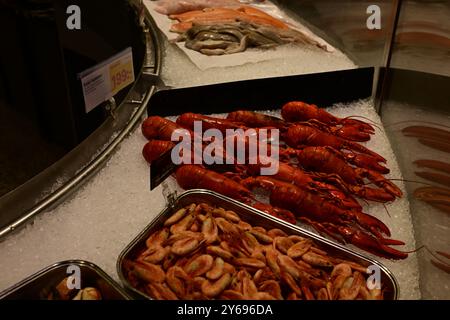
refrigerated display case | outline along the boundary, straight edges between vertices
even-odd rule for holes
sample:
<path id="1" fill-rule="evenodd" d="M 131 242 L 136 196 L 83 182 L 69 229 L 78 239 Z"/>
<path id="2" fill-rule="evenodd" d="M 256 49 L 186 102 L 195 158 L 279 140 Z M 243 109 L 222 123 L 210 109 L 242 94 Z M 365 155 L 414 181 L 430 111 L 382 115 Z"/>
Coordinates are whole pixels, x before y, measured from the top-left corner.
<path id="1" fill-rule="evenodd" d="M 77 3 L 83 10 L 82 30 L 76 31 L 66 29 L 66 8 L 70 3 L 62 1 L 20 1 L 2 4 L 2 28 L 10 45 L 2 50 L 0 63 L 2 79 L 2 147 L 5 151 L 1 158 L 3 170 L 0 198 L 1 213 L 0 218 L 0 234 L 4 235 L 12 231 L 37 214 L 59 202 L 99 168 L 131 129 L 135 127 L 145 109 L 142 105 L 154 89 L 153 85 L 160 69 L 160 55 L 157 35 L 153 32 L 151 20 L 146 19 L 140 24 L 139 12 L 135 5 L 124 1 L 98 2 L 81 1 Z M 79 74 L 127 48 L 132 48 L 136 81 L 91 111 L 86 112 Z M 102 15 L 107 6 L 110 15 Z"/>
<path id="2" fill-rule="evenodd" d="M 354 115 L 368 117 L 380 127 L 377 140 L 368 145 L 387 155 L 392 180 L 406 192 L 402 199 L 386 205 L 388 216 L 382 205 L 364 205 L 364 209 L 386 222 L 402 240 L 408 240 L 406 251 L 420 249 L 403 261 L 380 260 L 392 271 L 399 284 L 399 299 L 449 299 L 450 291 L 444 257 L 435 253 L 448 251 L 448 210 L 448 203 L 444 196 L 437 199 L 442 209 L 433 209 L 436 194 L 418 194 L 417 189 L 433 183 L 414 174 L 419 170 L 414 161 L 424 159 L 450 163 L 445 141 L 428 141 L 433 133 L 428 128 L 426 145 L 416 136 L 405 136 L 405 127 L 424 126 L 445 130 L 449 121 L 450 30 L 449 25 L 450 4 L 446 1 L 274 1 L 285 12 L 335 48 L 334 54 L 299 49 L 298 54 L 289 52 L 253 63 L 206 67 L 195 63 L 176 45 L 168 40 L 155 21 L 152 1 L 130 1 L 130 32 L 123 39 L 132 39 L 142 52 L 135 59 L 135 70 L 141 70 L 136 83 L 116 97 L 117 108 L 113 115 L 101 108 L 103 117 L 67 149 L 59 150 L 33 177 L 1 197 L 2 212 L 0 218 L 3 239 L 0 243 L 0 270 L 9 270 L 12 265 L 19 265 L 15 272 L 0 278 L 0 289 L 4 289 L 44 266 L 59 261 L 77 258 L 95 262 L 116 279 L 115 264 L 119 253 L 144 226 L 148 225 L 165 206 L 176 183 L 166 181 L 150 192 L 149 168 L 141 154 L 146 140 L 136 128 L 143 120 L 147 109 L 149 115 L 176 116 L 188 111 L 212 114 L 234 111 L 238 106 L 226 107 L 226 103 L 253 104 L 239 107 L 255 110 L 270 110 L 282 107 L 282 93 L 291 93 L 293 99 L 302 95 L 323 107 L 343 102 L 332 110 L 342 117 Z M 114 23 L 108 20 L 108 4 L 98 8 L 102 13 L 103 30 L 99 34 L 114 44 L 116 30 L 105 27 Z M 366 22 L 371 13 L 366 9 L 375 4 L 381 11 L 381 29 L 368 30 Z M 63 48 L 93 50 L 84 37 L 77 46 L 64 34 L 59 34 Z M 10 66 L 1 64 L 0 93 L 7 92 Z M 311 91 L 306 84 L 300 90 L 295 88 L 296 76 L 299 84 L 311 81 Z M 238 92 L 239 102 L 228 92 Z M 440 151 L 429 146 L 440 142 Z M 144 25 L 139 24 L 142 12 Z M 26 90 L 36 89 L 30 84 Z M 350 247 L 364 254 L 368 252 Z M 273 101 L 267 83 L 273 92 Z M 118 6 L 127 1 L 117 1 Z M 11 41 L 21 37 L 11 37 Z"/>
<path id="3" fill-rule="evenodd" d="M 447 262 L 445 257 L 439 258 L 435 251 L 448 251 L 450 237 L 448 231 L 449 226 L 447 200 L 438 197 L 443 188 L 449 188 L 442 179 L 449 175 L 448 166 L 450 159 L 447 149 L 433 143 L 448 140 L 439 138 L 435 130 L 448 130 L 450 123 L 449 92 L 450 80 L 449 76 L 450 68 L 450 26 L 447 18 L 450 13 L 450 4 L 446 1 L 402 1 L 397 28 L 391 52 L 390 65 L 386 77 L 386 90 L 382 95 L 381 116 L 405 179 L 410 203 L 411 216 L 413 220 L 417 247 L 426 246 L 417 253 L 419 262 L 421 295 L 425 299 L 448 299 L 450 292 L 448 282 L 448 274 L 437 267 L 436 263 Z M 433 161 L 444 165 L 440 172 Z M 436 202 L 437 198 L 444 202 Z"/>

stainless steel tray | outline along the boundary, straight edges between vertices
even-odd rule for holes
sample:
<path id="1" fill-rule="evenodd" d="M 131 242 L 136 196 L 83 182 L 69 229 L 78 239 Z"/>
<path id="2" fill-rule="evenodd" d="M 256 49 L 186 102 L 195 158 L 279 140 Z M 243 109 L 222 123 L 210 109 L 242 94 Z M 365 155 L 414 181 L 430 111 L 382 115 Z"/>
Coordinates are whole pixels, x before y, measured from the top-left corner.
<path id="1" fill-rule="evenodd" d="M 399 295 L 399 290 L 397 282 L 390 270 L 380 263 L 373 259 L 366 257 L 347 248 L 299 227 L 285 222 L 237 201 L 214 192 L 207 190 L 198 189 L 184 192 L 176 199 L 171 207 L 166 207 L 135 239 L 120 253 L 117 263 L 117 269 L 118 275 L 125 287 L 134 297 L 151 299 L 148 295 L 133 288 L 124 275 L 123 264 L 124 260 L 129 259 L 134 259 L 145 246 L 145 240 L 155 231 L 163 227 L 164 222 L 173 213 L 179 209 L 193 203 L 205 203 L 233 211 L 239 214 L 241 218 L 254 226 L 261 226 L 267 229 L 274 228 L 278 228 L 289 234 L 296 235 L 313 239 L 318 246 L 333 256 L 356 262 L 365 267 L 374 265 L 379 267 L 384 288 L 384 299 L 389 300 L 397 300 Z"/>
<path id="2" fill-rule="evenodd" d="M 70 260 L 57 263 L 47 267 L 10 288 L 0 293 L 0 300 L 38 300 L 45 299 L 51 289 L 69 275 L 66 273 L 68 266 L 79 266 L 81 275 L 81 283 L 82 287 L 94 287 L 100 290 L 103 300 L 129 300 L 130 296 L 115 282 L 103 271 L 99 267 L 92 263 L 86 261 L 76 260 Z"/>

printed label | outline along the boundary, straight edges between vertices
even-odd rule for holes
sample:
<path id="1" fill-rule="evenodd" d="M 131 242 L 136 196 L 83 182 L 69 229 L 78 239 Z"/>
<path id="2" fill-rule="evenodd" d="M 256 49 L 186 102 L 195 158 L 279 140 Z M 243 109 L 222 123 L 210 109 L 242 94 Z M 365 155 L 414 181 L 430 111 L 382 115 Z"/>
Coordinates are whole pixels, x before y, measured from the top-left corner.
<path id="1" fill-rule="evenodd" d="M 121 90 L 134 82 L 135 78 L 134 73 L 132 51 L 131 46 L 123 51 L 103 62 L 79 74 L 81 81 L 85 104 L 86 113 L 88 113 L 103 102 L 111 98 Z"/>

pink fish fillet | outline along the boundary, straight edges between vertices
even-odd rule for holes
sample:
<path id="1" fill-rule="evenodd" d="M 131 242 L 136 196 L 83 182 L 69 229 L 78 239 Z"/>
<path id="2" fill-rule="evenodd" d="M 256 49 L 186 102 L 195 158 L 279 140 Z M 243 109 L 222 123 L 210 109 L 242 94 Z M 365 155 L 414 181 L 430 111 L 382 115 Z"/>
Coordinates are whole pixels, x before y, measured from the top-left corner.
<path id="1" fill-rule="evenodd" d="M 197 10 L 201 10 L 206 8 L 221 7 L 228 7 L 239 6 L 240 2 L 237 0 L 159 0 L 155 9 L 159 13 L 167 15 L 178 14 L 190 11 Z"/>
<path id="2" fill-rule="evenodd" d="M 207 9 L 191 11 L 180 14 L 169 15 L 171 19 L 177 20 L 181 23 L 172 25 L 171 31 L 176 32 L 184 32 L 191 28 L 193 24 L 203 25 L 226 24 L 236 22 L 243 22 L 252 23 L 258 25 L 264 25 L 282 29 L 290 29 L 287 25 L 281 21 L 269 15 L 262 11 L 252 7 L 246 6 L 242 6 L 237 8 L 207 8 Z"/>

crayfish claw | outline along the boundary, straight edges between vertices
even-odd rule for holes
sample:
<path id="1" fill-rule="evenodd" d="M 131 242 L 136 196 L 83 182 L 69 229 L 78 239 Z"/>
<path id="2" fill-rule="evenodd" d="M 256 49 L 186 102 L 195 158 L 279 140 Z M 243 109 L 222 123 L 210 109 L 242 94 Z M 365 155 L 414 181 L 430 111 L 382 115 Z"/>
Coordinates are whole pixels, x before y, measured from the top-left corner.
<path id="1" fill-rule="evenodd" d="M 355 214 L 358 224 L 364 228 L 372 231 L 373 229 L 375 236 L 379 232 L 381 232 L 389 236 L 391 235 L 389 228 L 380 220 L 370 215 L 366 214 L 362 212 L 355 212 Z"/>
<path id="2" fill-rule="evenodd" d="M 373 134 L 375 133 L 375 129 L 371 124 L 355 119 L 345 118 L 340 121 L 340 124 L 346 127 L 351 127 L 353 131 L 354 130 L 368 134 Z"/>
<path id="3" fill-rule="evenodd" d="M 385 245 L 396 245 L 394 246 L 401 245 L 405 245 L 405 242 L 404 242 L 400 240 L 392 239 L 382 238 L 378 238 L 381 243 Z"/>
<path id="4" fill-rule="evenodd" d="M 369 170 L 373 170 L 382 174 L 387 174 L 391 171 L 389 169 L 382 165 L 381 165 L 377 159 L 370 155 L 358 153 L 350 152 L 342 152 L 347 161 L 354 164 L 359 167 L 368 169 Z"/>
<path id="5" fill-rule="evenodd" d="M 379 187 L 383 189 L 388 193 L 389 193 L 395 197 L 402 197 L 403 193 L 400 188 L 377 172 L 367 169 L 361 169 L 360 172 L 362 175 L 366 177 L 372 182 Z"/>
<path id="6" fill-rule="evenodd" d="M 369 141 L 371 138 L 370 134 L 372 134 L 362 130 L 359 126 L 349 125 L 345 125 L 347 126 L 343 126 L 334 132 L 336 135 L 344 139 L 354 141 L 362 142 Z"/>
<path id="7" fill-rule="evenodd" d="M 377 202 L 381 202 L 383 203 L 390 202 L 395 200 L 395 196 L 392 194 L 383 190 L 384 189 L 365 187 L 367 186 L 351 186 L 351 190 L 359 196 L 365 199 Z"/>
<path id="8" fill-rule="evenodd" d="M 374 237 L 362 231 L 355 228 L 350 227 L 334 226 L 334 229 L 342 235 L 343 235 L 346 240 L 354 245 L 375 255 L 389 259 L 405 259 L 408 257 L 408 253 L 403 252 L 390 247 L 385 244 L 381 241 Z"/>

